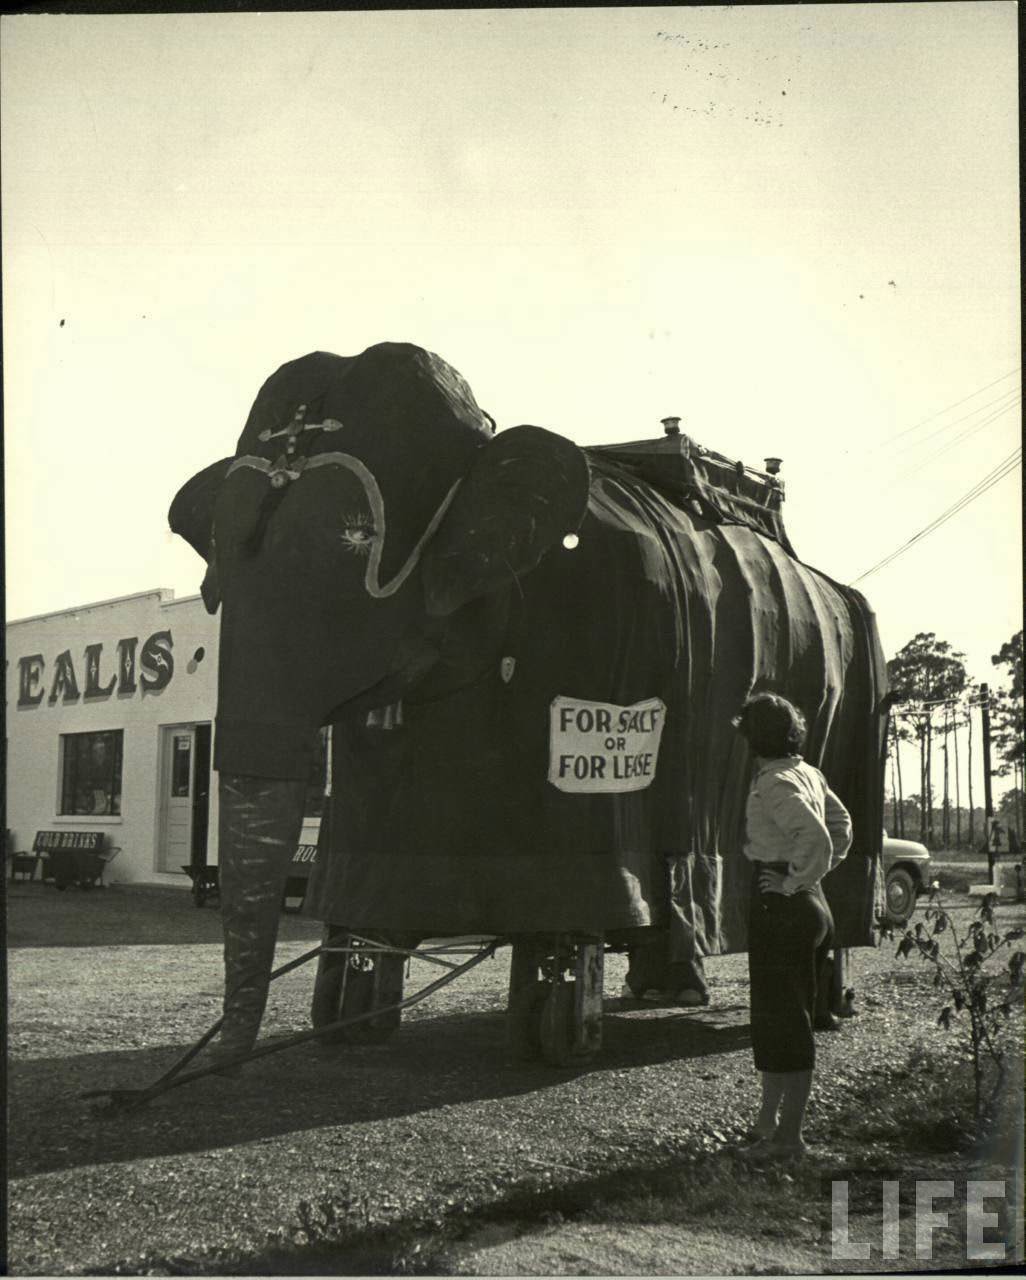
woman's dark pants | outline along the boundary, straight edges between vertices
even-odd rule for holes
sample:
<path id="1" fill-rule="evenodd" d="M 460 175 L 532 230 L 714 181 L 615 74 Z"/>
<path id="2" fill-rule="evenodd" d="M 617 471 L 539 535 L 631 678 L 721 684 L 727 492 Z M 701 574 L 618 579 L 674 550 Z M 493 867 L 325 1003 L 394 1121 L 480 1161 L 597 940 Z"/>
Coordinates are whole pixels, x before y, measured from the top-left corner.
<path id="1" fill-rule="evenodd" d="M 757 875 L 762 868 L 757 863 L 753 880 L 749 920 L 749 966 L 752 1045 L 756 1070 L 777 1073 L 811 1070 L 815 1060 L 813 1025 L 816 1004 L 817 978 L 833 940 L 833 919 L 820 886 L 788 895 L 760 892 Z"/>

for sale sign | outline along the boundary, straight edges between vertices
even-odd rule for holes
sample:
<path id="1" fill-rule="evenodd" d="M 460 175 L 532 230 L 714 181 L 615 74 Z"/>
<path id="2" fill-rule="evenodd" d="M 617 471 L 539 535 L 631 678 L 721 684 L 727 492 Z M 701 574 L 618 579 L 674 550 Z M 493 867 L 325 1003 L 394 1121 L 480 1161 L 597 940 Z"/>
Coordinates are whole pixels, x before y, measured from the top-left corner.
<path id="1" fill-rule="evenodd" d="M 560 791 L 575 793 L 607 793 L 639 791 L 648 787 L 655 777 L 661 735 L 666 713 L 666 706 L 658 697 L 627 706 L 588 701 L 559 696 L 550 705 L 550 756 L 548 780 Z"/>

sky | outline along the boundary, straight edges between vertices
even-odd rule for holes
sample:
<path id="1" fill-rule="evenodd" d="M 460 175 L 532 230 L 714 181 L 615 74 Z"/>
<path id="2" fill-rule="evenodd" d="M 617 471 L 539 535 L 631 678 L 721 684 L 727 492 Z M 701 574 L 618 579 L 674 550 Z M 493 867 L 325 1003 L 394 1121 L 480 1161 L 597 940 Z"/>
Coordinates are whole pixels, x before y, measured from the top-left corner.
<path id="1" fill-rule="evenodd" d="M 7 17 L 2 22 L 3 282 L 7 618 L 19 618 L 162 586 L 193 595 L 203 574 L 196 554 L 167 531 L 166 508 L 182 481 L 232 449 L 259 384 L 281 363 L 315 348 L 351 355 L 380 340 L 411 341 L 437 352 L 462 372 L 500 428 L 533 422 L 587 444 L 655 437 L 669 414 L 699 443 L 754 466 L 781 456 L 787 530 L 802 560 L 863 591 L 875 610 L 888 657 L 919 631 L 932 631 L 964 653 L 976 680 L 995 680 L 990 657 L 1022 625 L 1019 296 L 1016 6 L 1002 3 Z M 861 576 L 973 493 L 976 497 L 878 571 Z"/>

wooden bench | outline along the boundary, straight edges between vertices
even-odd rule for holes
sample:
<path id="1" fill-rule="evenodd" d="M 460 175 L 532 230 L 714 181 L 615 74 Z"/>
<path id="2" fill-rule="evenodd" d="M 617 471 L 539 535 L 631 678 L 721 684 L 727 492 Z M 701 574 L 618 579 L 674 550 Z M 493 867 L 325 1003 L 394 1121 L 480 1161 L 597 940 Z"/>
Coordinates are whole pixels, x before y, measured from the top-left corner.
<path id="1" fill-rule="evenodd" d="M 291 860 L 283 898 L 283 910 L 289 899 L 299 898 L 301 906 L 306 890 L 306 884 L 313 866 L 316 861 L 317 848 L 316 844 L 299 844 Z M 219 867 L 215 865 L 183 865 L 182 869 L 192 880 L 192 892 L 194 903 L 197 907 L 202 907 L 208 897 L 219 897 Z"/>
<path id="2" fill-rule="evenodd" d="M 19 878 L 29 880 L 34 879 L 36 869 L 39 862 L 38 855 L 28 852 L 11 851 L 8 855 L 11 870 L 10 875 L 12 881 Z"/>
<path id="3" fill-rule="evenodd" d="M 20 877 L 24 879 L 32 880 L 39 861 L 38 855 L 32 852 L 17 851 L 14 847 L 14 842 L 10 829 L 5 829 L 3 835 L 3 849 L 5 862 L 9 864 L 10 870 L 10 877 L 12 881 Z"/>
<path id="4" fill-rule="evenodd" d="M 53 882 L 58 890 L 64 890 L 71 884 L 86 889 L 103 885 L 103 875 L 107 866 L 120 851 L 120 847 L 108 845 L 106 833 L 99 831 L 37 830 L 31 853 L 38 859 L 45 859 L 41 879 Z"/>

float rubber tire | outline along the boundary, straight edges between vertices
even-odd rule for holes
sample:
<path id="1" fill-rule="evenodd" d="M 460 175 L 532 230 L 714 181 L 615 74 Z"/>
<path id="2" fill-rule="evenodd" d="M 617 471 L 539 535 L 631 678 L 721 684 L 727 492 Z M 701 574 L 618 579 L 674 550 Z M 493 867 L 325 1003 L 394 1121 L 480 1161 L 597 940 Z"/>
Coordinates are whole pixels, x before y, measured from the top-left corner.
<path id="1" fill-rule="evenodd" d="M 375 975 L 372 969 L 357 969 L 349 965 L 349 958 L 344 955 L 325 955 L 319 962 L 311 1005 L 311 1021 L 315 1030 L 344 1018 L 370 1012 L 375 996 Z M 337 1028 L 320 1036 L 320 1042 L 325 1045 L 382 1043 L 390 1038 L 399 1025 L 399 1011 L 392 1011 L 377 1018 L 364 1020 L 347 1027 Z"/>
<path id="2" fill-rule="evenodd" d="M 507 1010 L 507 1043 L 511 1056 L 522 1061 L 536 1060 L 542 1057 L 541 1029 L 542 1011 L 550 985 L 537 979 L 534 983 L 521 987 L 511 994 Z"/>
<path id="3" fill-rule="evenodd" d="M 568 1066 L 579 1060 L 580 1056 L 574 1052 L 574 1020 L 575 982 L 557 982 L 550 985 L 541 1005 L 539 1034 L 542 1058 L 551 1066 Z"/>

